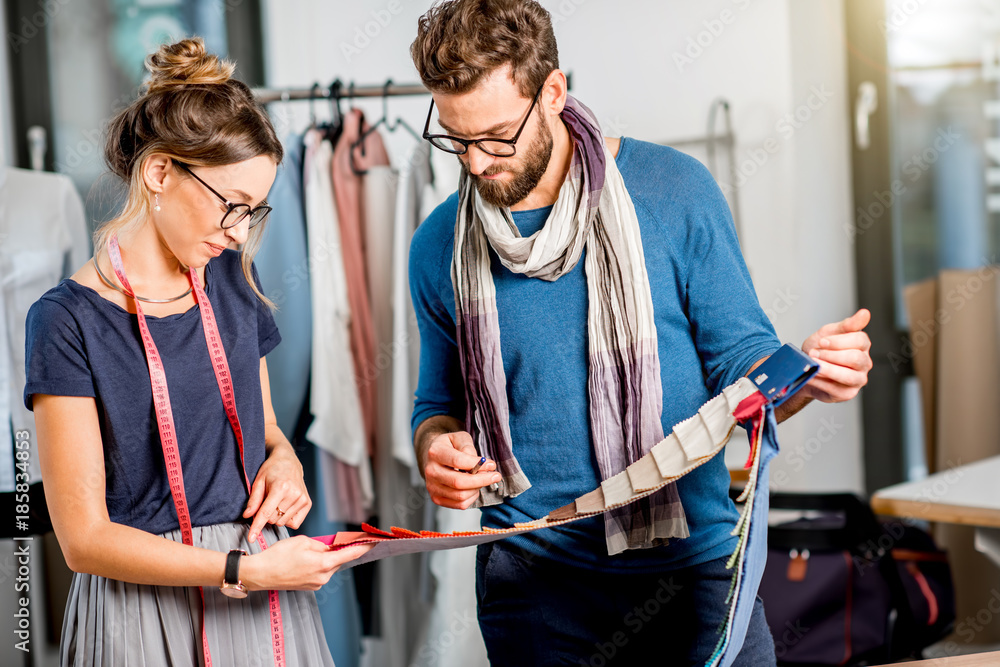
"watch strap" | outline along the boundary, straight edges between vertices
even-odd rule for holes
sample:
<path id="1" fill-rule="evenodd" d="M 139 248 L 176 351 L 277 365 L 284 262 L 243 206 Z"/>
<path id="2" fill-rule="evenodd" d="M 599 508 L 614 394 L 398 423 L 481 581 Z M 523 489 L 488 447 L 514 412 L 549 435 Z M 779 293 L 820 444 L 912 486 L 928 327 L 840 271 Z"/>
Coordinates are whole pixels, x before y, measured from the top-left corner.
<path id="1" fill-rule="evenodd" d="M 228 553 L 226 563 L 224 578 L 224 584 L 236 585 L 240 582 L 239 573 L 240 558 L 246 555 L 245 551 L 238 549 L 233 549 Z"/>

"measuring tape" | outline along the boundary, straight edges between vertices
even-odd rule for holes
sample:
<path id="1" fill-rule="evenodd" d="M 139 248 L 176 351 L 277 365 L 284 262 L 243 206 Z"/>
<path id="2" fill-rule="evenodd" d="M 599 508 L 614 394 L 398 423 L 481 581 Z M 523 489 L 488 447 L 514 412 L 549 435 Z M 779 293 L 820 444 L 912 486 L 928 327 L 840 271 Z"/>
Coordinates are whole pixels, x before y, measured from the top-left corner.
<path id="1" fill-rule="evenodd" d="M 155 410 L 170 488 L 178 517 L 183 543 L 193 547 L 193 532 L 185 494 L 176 434 L 163 363 L 152 337 L 139 301 L 135 297 L 125 274 L 117 237 L 113 235 L 109 241 L 109 256 L 115 272 L 127 295 L 133 298 L 149 369 Z M 249 495 L 251 487 L 245 468 L 243 434 L 236 409 L 234 392 L 228 364 L 212 308 L 195 270 L 189 269 L 188 274 L 199 308 L 207 345 L 225 409 L 239 448 L 243 475 Z M 272 642 L 276 667 L 285 667 L 284 635 L 278 591 L 268 591 Z M 202 603 L 202 645 L 206 667 L 211 667 L 212 663 L 207 637 L 205 618 L 204 591 L 199 587 Z M 262 550 L 268 548 L 264 536 L 261 532 L 256 540 Z"/>

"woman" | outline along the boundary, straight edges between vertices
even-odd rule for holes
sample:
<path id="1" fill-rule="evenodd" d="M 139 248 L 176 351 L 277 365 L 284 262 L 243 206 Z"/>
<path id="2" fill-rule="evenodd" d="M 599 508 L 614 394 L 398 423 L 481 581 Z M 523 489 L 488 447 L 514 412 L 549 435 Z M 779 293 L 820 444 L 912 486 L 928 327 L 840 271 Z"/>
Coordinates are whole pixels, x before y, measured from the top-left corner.
<path id="1" fill-rule="evenodd" d="M 128 197 L 120 215 L 98 230 L 94 259 L 35 303 L 28 315 L 26 405 L 35 412 L 40 463 L 53 526 L 67 562 L 75 572 L 62 632 L 62 665 L 268 665 L 332 665 L 313 593 L 343 564 L 365 550 L 333 552 L 306 536 L 288 538 L 287 527 L 298 528 L 311 506 L 301 466 L 272 413 L 265 356 L 281 340 L 252 264 L 269 209 L 264 200 L 282 157 L 282 147 L 267 116 L 245 85 L 230 78 L 234 66 L 205 53 L 201 39 L 189 39 L 161 48 L 146 61 L 152 75 L 142 96 L 110 122 L 105 153 L 110 169 L 127 183 Z"/>

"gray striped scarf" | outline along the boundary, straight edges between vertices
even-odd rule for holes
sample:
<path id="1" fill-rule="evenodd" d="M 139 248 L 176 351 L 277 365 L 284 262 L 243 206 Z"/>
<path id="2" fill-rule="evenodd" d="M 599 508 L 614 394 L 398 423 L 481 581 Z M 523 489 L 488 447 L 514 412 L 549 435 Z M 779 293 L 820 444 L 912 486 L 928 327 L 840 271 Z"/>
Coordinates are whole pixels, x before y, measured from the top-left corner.
<path id="1" fill-rule="evenodd" d="M 452 277 L 456 298 L 457 332 L 467 403 L 466 424 L 481 454 L 494 460 L 503 479 L 499 484 L 482 489 L 476 506 L 494 505 L 531 487 L 514 454 L 510 431 L 505 374 L 501 354 L 496 291 L 490 268 L 490 247 L 509 271 L 552 282 L 573 269 L 587 248 L 585 264 L 589 301 L 588 324 L 589 354 L 588 386 L 591 438 L 603 480 L 614 476 L 645 455 L 663 436 L 661 423 L 662 391 L 652 300 L 636 212 L 613 157 L 607 149 L 598 122 L 589 109 L 569 96 L 562 116 L 575 146 L 570 171 L 543 229 L 522 239 L 509 211 L 483 202 L 470 178 L 464 172 L 460 183 Z M 654 495 L 605 515 L 606 537 L 609 554 L 661 545 L 670 537 L 688 537 L 687 521 L 676 488 L 672 483 Z"/>

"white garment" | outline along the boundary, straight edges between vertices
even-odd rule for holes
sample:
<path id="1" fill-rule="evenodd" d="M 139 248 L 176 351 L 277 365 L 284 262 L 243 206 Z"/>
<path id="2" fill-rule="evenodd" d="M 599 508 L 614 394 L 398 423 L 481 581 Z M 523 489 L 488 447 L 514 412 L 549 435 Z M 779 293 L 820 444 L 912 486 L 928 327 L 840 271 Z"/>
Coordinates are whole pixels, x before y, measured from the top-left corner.
<path id="1" fill-rule="evenodd" d="M 425 216 L 423 211 L 427 203 L 439 204 L 432 185 L 431 147 L 428 142 L 419 142 L 412 151 L 398 178 L 392 257 L 392 291 L 391 295 L 393 348 L 391 430 L 393 457 L 411 469 L 415 485 L 421 480 L 413 448 L 411 422 L 419 366 L 419 333 L 408 285 L 408 252 L 413 233 Z"/>
<path id="2" fill-rule="evenodd" d="M 411 667 L 488 667 L 489 662 L 477 619 L 477 603 L 475 591 L 476 548 L 434 551 L 430 555 L 430 569 L 435 581 L 432 609 L 426 628 L 420 639 Z M 481 514 L 478 509 L 460 510 L 436 507 L 437 532 L 480 531 Z"/>
<path id="3" fill-rule="evenodd" d="M 395 422 L 393 381 L 397 367 L 406 363 L 409 341 L 395 335 L 394 281 L 398 274 L 395 256 L 397 240 L 396 236 L 397 184 L 401 176 L 389 166 L 369 167 L 364 180 L 364 220 L 367 272 L 376 342 L 375 362 L 379 421 L 376 436 L 376 459 L 379 463 L 377 478 L 378 506 L 380 521 L 417 530 L 428 528 L 423 519 L 426 494 L 422 480 L 414 487 L 409 465 L 401 465 L 394 456 L 393 426 Z M 423 633 L 431 612 L 428 600 L 419 594 L 420 582 L 426 579 L 425 557 L 388 559 L 378 565 L 379 614 L 382 628 L 391 628 L 391 632 L 383 632 L 380 667 L 406 667 L 413 664 L 418 639 Z M 411 405 L 405 406 L 407 423 Z"/>
<path id="4" fill-rule="evenodd" d="M 313 323 L 310 410 L 314 419 L 306 434 L 307 439 L 342 462 L 359 468 L 361 486 L 370 503 L 374 496 L 371 468 L 350 347 L 350 313 L 339 226 L 334 200 L 331 176 L 333 148 L 317 130 L 310 130 L 304 137 L 305 150 L 303 176 L 308 245 L 308 261 L 312 291 Z"/>
<path id="5" fill-rule="evenodd" d="M 28 308 L 48 290 L 82 266 L 90 258 L 90 245 L 82 202 L 70 179 L 62 175 L 0 167 L 0 492 L 15 491 L 13 432 L 30 432 L 29 469 L 31 483 L 40 481 L 33 415 L 23 406 L 23 391 L 25 383 L 25 324 Z"/>

